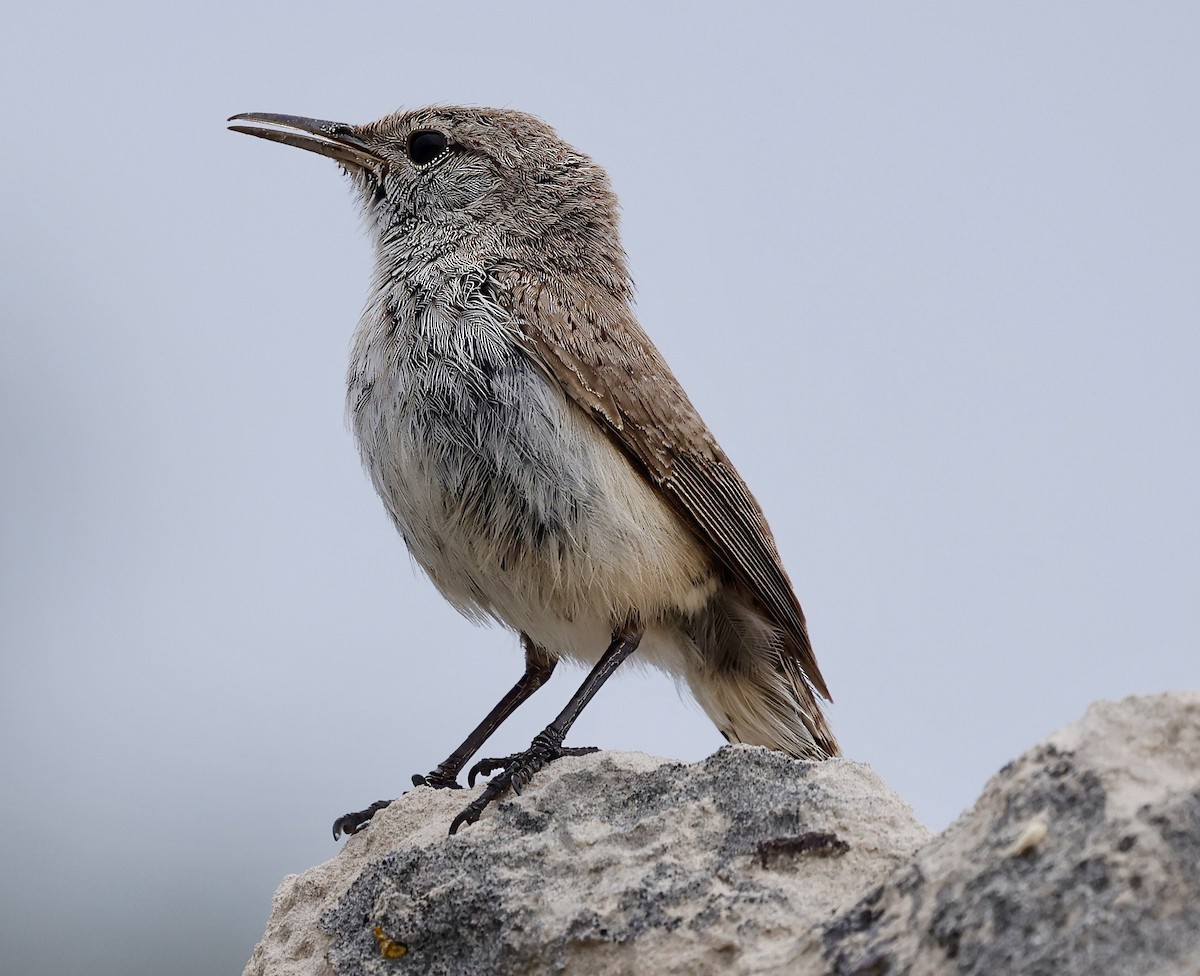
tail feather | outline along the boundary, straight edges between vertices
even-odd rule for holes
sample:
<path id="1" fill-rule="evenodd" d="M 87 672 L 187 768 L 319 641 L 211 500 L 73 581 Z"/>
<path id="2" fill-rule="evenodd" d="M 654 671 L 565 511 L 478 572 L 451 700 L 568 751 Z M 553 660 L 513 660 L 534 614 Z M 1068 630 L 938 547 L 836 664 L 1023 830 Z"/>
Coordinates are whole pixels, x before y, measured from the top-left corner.
<path id="1" fill-rule="evenodd" d="M 746 596 L 727 586 L 693 621 L 692 634 L 699 655 L 687 680 L 697 701 L 729 741 L 766 746 L 805 760 L 820 760 L 840 755 L 840 749 L 817 700 L 817 696 L 787 644 L 787 635 L 767 619 Z"/>

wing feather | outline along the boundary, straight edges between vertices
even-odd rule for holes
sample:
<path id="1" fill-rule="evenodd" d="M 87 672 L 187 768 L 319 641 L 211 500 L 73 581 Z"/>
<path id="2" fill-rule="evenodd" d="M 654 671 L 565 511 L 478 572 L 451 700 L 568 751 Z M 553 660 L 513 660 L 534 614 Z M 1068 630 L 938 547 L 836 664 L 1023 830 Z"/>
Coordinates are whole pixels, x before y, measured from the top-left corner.
<path id="1" fill-rule="evenodd" d="M 829 693 L 813 654 L 803 614 L 760 506 L 704 423 L 655 346 L 641 328 L 628 304 L 604 288 L 573 278 L 537 280 L 516 270 L 495 272 L 493 282 L 527 340 L 530 355 L 551 375 L 577 404 L 590 413 L 669 502 L 711 546 L 733 578 L 753 594 L 765 613 L 789 637 L 785 648 L 814 689 L 828 699 Z"/>

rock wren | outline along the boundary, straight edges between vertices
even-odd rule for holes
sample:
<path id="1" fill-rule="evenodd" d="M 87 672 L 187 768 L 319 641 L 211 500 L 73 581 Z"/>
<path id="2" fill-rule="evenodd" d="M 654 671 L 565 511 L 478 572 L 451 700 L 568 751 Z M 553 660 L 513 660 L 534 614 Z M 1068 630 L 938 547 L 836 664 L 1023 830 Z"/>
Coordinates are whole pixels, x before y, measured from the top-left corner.
<path id="1" fill-rule="evenodd" d="M 522 754 L 479 761 L 468 777 L 500 771 L 451 824 L 451 834 L 509 788 L 519 792 L 539 768 L 563 755 L 593 750 L 564 748 L 563 740 L 575 719 L 608 677 L 632 653 L 684 682 L 727 741 L 761 745 L 814 761 L 839 754 L 816 696 L 830 697 L 810 646 L 805 620 L 761 509 L 634 316 L 631 284 L 618 232 L 618 205 L 604 170 L 535 117 L 508 109 L 433 106 L 358 126 L 280 114 L 246 113 L 231 118 L 231 129 L 331 157 L 350 175 L 376 252 L 370 294 L 355 337 L 348 377 L 348 412 L 364 466 L 415 560 L 451 604 L 472 621 L 498 621 L 521 635 L 525 673 L 460 747 L 415 785 L 453 788 L 464 765 L 508 716 L 546 681 L 562 656 L 594 667 L 565 708 Z M 386 801 L 337 820 L 333 836 L 360 830 Z"/>

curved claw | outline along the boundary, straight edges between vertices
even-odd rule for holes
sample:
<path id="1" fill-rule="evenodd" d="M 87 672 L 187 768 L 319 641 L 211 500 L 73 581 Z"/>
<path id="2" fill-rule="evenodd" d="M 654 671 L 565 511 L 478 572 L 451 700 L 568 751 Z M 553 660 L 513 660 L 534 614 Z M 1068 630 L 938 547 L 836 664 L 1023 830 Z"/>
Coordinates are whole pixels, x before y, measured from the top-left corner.
<path id="1" fill-rule="evenodd" d="M 455 835 L 459 828 L 465 824 L 472 824 L 477 822 L 486 804 L 479 804 L 479 801 L 474 801 L 456 816 L 451 823 L 449 830 L 449 836 Z"/>
<path id="2" fill-rule="evenodd" d="M 347 836 L 352 835 L 362 830 L 379 811 L 387 807 L 393 801 L 387 800 L 381 800 L 374 803 L 364 810 L 348 813 L 336 819 L 333 825 L 333 837 L 336 842 L 343 834 Z"/>
<path id="3" fill-rule="evenodd" d="M 488 783 L 482 793 L 464 808 L 453 820 L 450 826 L 449 833 L 452 837 L 462 825 L 476 823 L 485 809 L 509 788 L 509 774 L 505 772 Z"/>
<path id="4" fill-rule="evenodd" d="M 517 753 L 504 757 L 485 758 L 476 762 L 468 772 L 468 786 L 473 789 L 477 777 L 481 775 L 487 776 L 498 770 L 506 769 L 520 758 L 522 754 Z"/>

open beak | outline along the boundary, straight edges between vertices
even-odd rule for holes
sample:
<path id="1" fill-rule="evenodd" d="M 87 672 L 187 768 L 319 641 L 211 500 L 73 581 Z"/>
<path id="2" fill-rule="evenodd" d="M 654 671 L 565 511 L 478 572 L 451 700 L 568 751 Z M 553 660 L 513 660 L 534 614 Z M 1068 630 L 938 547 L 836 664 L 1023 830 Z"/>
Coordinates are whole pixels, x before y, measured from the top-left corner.
<path id="1" fill-rule="evenodd" d="M 384 166 L 384 162 L 365 141 L 355 134 L 353 125 L 285 114 L 267 113 L 242 113 L 231 117 L 228 121 L 251 123 L 246 125 L 232 124 L 228 127 L 233 131 L 255 136 L 313 152 L 333 159 L 343 164 L 376 173 Z"/>

